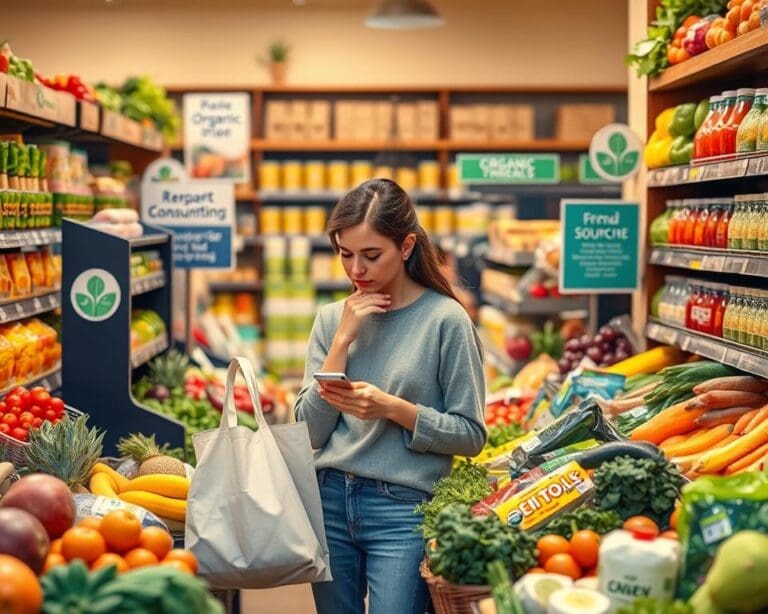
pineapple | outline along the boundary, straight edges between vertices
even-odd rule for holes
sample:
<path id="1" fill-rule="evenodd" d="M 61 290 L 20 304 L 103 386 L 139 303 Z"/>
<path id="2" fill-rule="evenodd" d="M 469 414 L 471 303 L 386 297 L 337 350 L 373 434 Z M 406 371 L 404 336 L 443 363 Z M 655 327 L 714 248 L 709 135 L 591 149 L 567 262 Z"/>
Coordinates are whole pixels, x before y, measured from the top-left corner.
<path id="1" fill-rule="evenodd" d="M 122 438 L 118 444 L 118 450 L 122 456 L 131 458 L 139 464 L 139 475 L 164 474 L 186 476 L 186 471 L 183 463 L 177 459 L 163 454 L 163 450 L 157 445 L 154 434 L 150 437 L 140 434 L 132 434 L 126 438 Z"/>
<path id="2" fill-rule="evenodd" d="M 151 385 L 146 394 L 147 398 L 165 401 L 170 398 L 172 389 L 183 386 L 186 372 L 190 366 L 190 362 L 187 356 L 175 350 L 171 350 L 167 353 L 156 358 L 150 363 L 147 378 Z"/>
<path id="3" fill-rule="evenodd" d="M 64 481 L 73 492 L 88 492 L 85 488 L 91 469 L 101 456 L 104 432 L 94 428 L 89 429 L 86 423 L 88 418 L 85 414 L 76 419 L 64 418 L 55 425 L 48 421 L 43 422 L 39 429 L 30 429 L 29 434 L 29 445 L 27 449 L 26 471 L 39 472 L 52 475 Z"/>

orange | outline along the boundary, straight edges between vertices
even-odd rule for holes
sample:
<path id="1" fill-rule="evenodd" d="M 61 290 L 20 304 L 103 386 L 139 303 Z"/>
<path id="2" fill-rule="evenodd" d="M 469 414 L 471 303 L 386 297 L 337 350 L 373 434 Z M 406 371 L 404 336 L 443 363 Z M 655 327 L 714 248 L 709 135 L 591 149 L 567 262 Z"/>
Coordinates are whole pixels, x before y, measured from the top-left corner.
<path id="1" fill-rule="evenodd" d="M 599 534 L 590 530 L 581 530 L 575 532 L 570 541 L 570 552 L 577 564 L 583 568 L 591 568 L 596 566 L 598 560 L 599 548 L 601 539 Z"/>
<path id="2" fill-rule="evenodd" d="M 674 510 L 671 515 L 669 521 L 669 525 L 671 530 L 677 530 L 677 525 L 681 511 L 681 504 L 678 502 L 675 506 Z"/>
<path id="3" fill-rule="evenodd" d="M 157 565 L 159 561 L 156 555 L 147 549 L 139 547 L 131 550 L 124 555 L 125 562 L 127 563 L 130 568 L 136 568 L 146 566 Z"/>
<path id="4" fill-rule="evenodd" d="M 58 538 L 50 541 L 49 553 L 61 554 L 62 550 L 62 538 Z"/>
<path id="5" fill-rule="evenodd" d="M 653 532 L 654 536 L 658 536 L 660 532 L 658 525 L 652 519 L 645 516 L 634 516 L 627 519 L 623 524 L 623 529 L 630 531 L 637 529 L 644 529 Z"/>
<path id="6" fill-rule="evenodd" d="M 530 569 L 529 569 L 527 573 L 531 573 L 538 574 L 546 573 L 546 571 L 544 568 L 540 567 L 537 566 Z"/>
<path id="7" fill-rule="evenodd" d="M 26 613 L 39 612 L 43 602 L 43 592 L 35 573 L 24 563 L 12 556 L 0 553 L 0 604 L 4 612 L 17 613 Z"/>
<path id="8" fill-rule="evenodd" d="M 194 576 L 194 573 L 190 567 L 187 564 L 180 560 L 165 560 L 160 563 L 160 565 L 165 566 L 172 567 L 179 570 Z"/>
<path id="9" fill-rule="evenodd" d="M 83 527 L 87 527 L 92 528 L 99 531 L 101 530 L 102 518 L 94 516 L 84 518 L 77 523 L 77 526 Z"/>
<path id="10" fill-rule="evenodd" d="M 187 564 L 195 574 L 198 570 L 198 562 L 194 554 L 189 551 L 182 549 L 173 549 L 168 553 L 164 559 L 164 561 L 175 560 L 179 560 Z"/>
<path id="11" fill-rule="evenodd" d="M 42 572 L 44 574 L 51 570 L 54 567 L 61 565 L 66 565 L 67 563 L 66 559 L 62 555 L 58 553 L 49 553 L 46 558 Z"/>
<path id="12" fill-rule="evenodd" d="M 120 553 L 128 551 L 140 545 L 142 529 L 140 521 L 132 512 L 125 510 L 115 510 L 105 515 L 101 522 L 101 532 L 110 550 Z"/>
<path id="13" fill-rule="evenodd" d="M 106 544 L 104 539 L 100 533 L 94 529 L 87 527 L 80 527 L 76 526 L 66 531 L 62 537 L 62 554 L 69 561 L 78 558 L 82 559 L 88 563 L 94 560 L 106 552 Z"/>
<path id="14" fill-rule="evenodd" d="M 129 570 L 129 565 L 120 555 L 113 553 L 107 552 L 96 559 L 91 565 L 91 570 L 96 570 L 108 566 L 116 566 L 118 573 L 121 573 Z"/>
<path id="15" fill-rule="evenodd" d="M 662 532 L 659 536 L 659 537 L 673 540 L 678 541 L 679 537 L 677 532 L 672 530 Z"/>
<path id="16" fill-rule="evenodd" d="M 582 573 L 581 569 L 570 554 L 562 553 L 552 555 L 545 565 L 546 572 L 552 573 L 556 573 L 568 576 L 575 580 L 579 579 L 581 577 Z"/>
<path id="17" fill-rule="evenodd" d="M 148 527 L 142 530 L 140 538 L 140 546 L 154 553 L 161 561 L 170 552 L 173 547 L 173 538 L 167 531 L 159 527 Z"/>
<path id="18" fill-rule="evenodd" d="M 539 553 L 539 562 L 543 567 L 549 559 L 551 557 L 556 554 L 566 553 L 570 553 L 570 544 L 563 536 L 553 534 L 543 536 L 539 539 L 536 546 Z"/>

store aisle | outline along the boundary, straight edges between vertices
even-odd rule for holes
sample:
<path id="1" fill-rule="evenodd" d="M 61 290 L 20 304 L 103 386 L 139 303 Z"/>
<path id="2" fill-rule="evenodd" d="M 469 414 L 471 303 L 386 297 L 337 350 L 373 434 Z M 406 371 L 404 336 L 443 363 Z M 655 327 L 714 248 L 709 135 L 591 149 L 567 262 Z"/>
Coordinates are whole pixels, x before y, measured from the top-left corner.
<path id="1" fill-rule="evenodd" d="M 242 591 L 241 610 L 242 614 L 315 614 L 315 609 L 309 585 L 297 585 L 261 590 L 252 590 Z"/>

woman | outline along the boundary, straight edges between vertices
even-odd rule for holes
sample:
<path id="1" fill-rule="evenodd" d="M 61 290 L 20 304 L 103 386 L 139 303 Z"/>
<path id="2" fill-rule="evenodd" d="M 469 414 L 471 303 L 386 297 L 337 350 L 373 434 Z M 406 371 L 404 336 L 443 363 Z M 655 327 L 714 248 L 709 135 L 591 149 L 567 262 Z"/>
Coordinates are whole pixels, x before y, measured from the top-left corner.
<path id="1" fill-rule="evenodd" d="M 349 298 L 323 307 L 317 314 L 308 349 L 304 386 L 297 399 L 296 416 L 307 423 L 315 456 L 334 581 L 312 585 L 318 614 L 363 614 L 365 593 L 369 591 L 370 614 L 423 614 L 428 602 L 428 589 L 418 573 L 424 553 L 424 541 L 416 529 L 423 518 L 413 508 L 430 498 L 434 482 L 449 472 L 453 455 L 473 456 L 481 450 L 487 437 L 483 419 L 484 387 L 480 344 L 471 321 L 444 278 L 427 235 L 419 225 L 411 199 L 395 182 L 374 178 L 348 193 L 335 207 L 327 224 L 330 240 L 355 288 Z M 345 372 L 352 383 L 316 383 L 312 377 L 315 372 Z"/>

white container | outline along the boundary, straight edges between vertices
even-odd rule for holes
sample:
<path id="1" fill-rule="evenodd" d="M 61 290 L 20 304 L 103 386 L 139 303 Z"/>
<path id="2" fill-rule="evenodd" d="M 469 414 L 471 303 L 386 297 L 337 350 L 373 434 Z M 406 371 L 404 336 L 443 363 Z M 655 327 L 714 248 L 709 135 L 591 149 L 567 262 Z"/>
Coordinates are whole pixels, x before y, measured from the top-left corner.
<path id="1" fill-rule="evenodd" d="M 656 538 L 651 534 L 641 531 L 616 530 L 604 537 L 600 546 L 598 575 L 600 592 L 610 599 L 613 610 L 630 604 L 639 597 L 670 600 L 674 597 L 680 554 L 680 546 L 677 541 L 663 538 Z"/>

